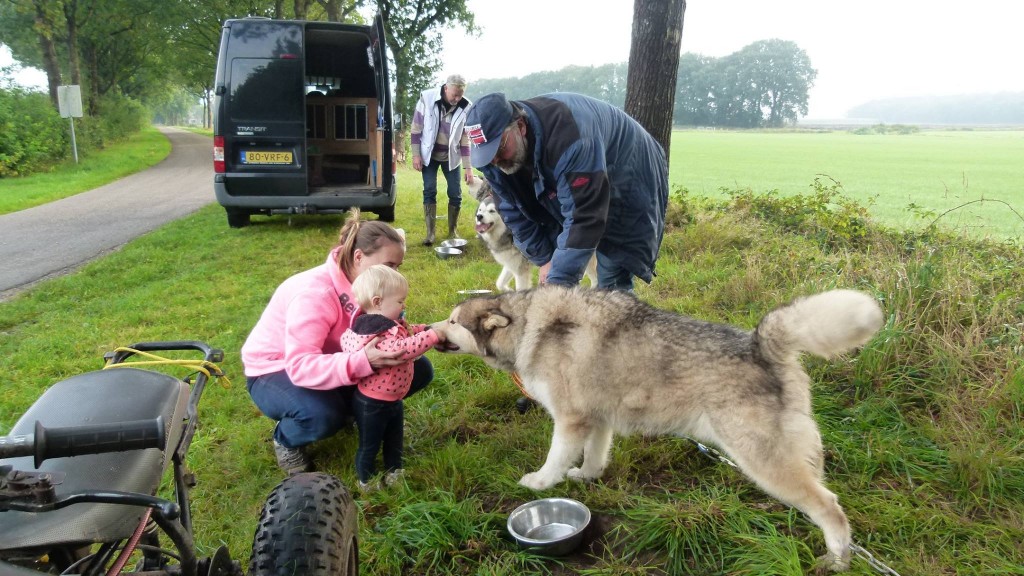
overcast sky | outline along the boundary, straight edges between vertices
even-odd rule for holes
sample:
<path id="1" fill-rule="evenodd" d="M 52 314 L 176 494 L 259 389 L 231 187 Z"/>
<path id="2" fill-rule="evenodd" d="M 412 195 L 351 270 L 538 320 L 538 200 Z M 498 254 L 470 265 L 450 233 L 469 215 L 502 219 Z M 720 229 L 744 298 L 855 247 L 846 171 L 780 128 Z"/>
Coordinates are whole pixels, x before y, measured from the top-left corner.
<path id="1" fill-rule="evenodd" d="M 793 41 L 808 54 L 819 75 L 810 93 L 809 118 L 843 118 L 849 108 L 870 100 L 904 96 L 965 94 L 985 92 L 1024 91 L 1024 2 L 1015 0 L 687 0 L 681 50 L 720 58 L 756 41 L 775 38 Z M 629 60 L 633 0 L 466 0 L 483 32 L 477 39 L 453 31 L 446 45 L 443 70 L 436 76 L 439 84 L 451 71 L 463 74 L 469 80 L 515 76 L 572 65 L 598 65 Z M 470 83 L 468 97 L 475 96 Z"/>
<path id="2" fill-rule="evenodd" d="M 793 41 L 808 54 L 819 75 L 811 92 L 809 118 L 842 118 L 850 108 L 869 100 L 905 96 L 964 94 L 1024 90 L 1024 1 L 1007 0 L 687 0 L 681 51 L 719 57 L 730 54 L 753 42 L 774 38 Z M 474 39 L 455 29 L 447 32 L 443 64 L 437 75 L 438 85 L 451 72 L 462 73 L 468 80 L 516 76 L 573 65 L 597 65 L 628 61 L 633 0 L 466 0 L 483 34 Z M 45 76 L 37 72 L 22 77 L 45 87 Z M 0 67 L 11 63 L 6 47 L 0 51 Z M 477 97 L 470 84 L 468 97 Z"/>

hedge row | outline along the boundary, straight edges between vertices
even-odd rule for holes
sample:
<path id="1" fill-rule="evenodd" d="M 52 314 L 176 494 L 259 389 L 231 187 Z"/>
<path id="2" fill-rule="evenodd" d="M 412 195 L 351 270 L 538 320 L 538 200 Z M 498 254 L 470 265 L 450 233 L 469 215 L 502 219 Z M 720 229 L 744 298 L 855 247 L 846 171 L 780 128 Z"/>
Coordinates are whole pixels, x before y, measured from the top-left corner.
<path id="1" fill-rule="evenodd" d="M 0 178 L 25 175 L 46 170 L 72 156 L 69 120 L 61 117 L 46 94 L 29 91 L 16 87 L 0 88 Z M 148 113 L 141 104 L 126 97 L 116 95 L 103 97 L 97 106 L 98 114 L 75 119 L 76 142 L 80 157 L 126 137 L 144 128 L 148 121 Z"/>

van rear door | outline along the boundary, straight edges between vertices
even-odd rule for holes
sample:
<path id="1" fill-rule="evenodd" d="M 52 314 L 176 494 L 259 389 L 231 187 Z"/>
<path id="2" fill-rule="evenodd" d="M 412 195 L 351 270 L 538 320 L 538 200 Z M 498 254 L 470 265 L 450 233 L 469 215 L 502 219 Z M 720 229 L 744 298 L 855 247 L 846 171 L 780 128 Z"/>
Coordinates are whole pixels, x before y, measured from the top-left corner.
<path id="1" fill-rule="evenodd" d="M 382 104 L 378 113 L 377 124 L 380 138 L 382 142 L 380 174 L 382 175 L 380 185 L 388 194 L 393 195 L 395 165 L 393 140 L 394 136 L 393 116 L 393 90 L 390 84 L 392 76 L 389 71 L 389 56 L 383 18 L 379 13 L 374 19 L 374 25 L 371 32 L 372 44 L 375 50 L 376 65 L 379 69 L 377 76 L 378 87 L 377 91 Z"/>
<path id="2" fill-rule="evenodd" d="M 230 59 L 224 63 L 228 93 L 223 96 L 229 100 L 223 110 L 230 111 L 225 122 L 221 124 L 224 141 L 225 181 L 227 193 L 233 196 L 300 196 L 306 194 L 305 133 L 303 26 L 299 23 L 283 23 L 262 19 L 232 20 L 228 38 Z"/>

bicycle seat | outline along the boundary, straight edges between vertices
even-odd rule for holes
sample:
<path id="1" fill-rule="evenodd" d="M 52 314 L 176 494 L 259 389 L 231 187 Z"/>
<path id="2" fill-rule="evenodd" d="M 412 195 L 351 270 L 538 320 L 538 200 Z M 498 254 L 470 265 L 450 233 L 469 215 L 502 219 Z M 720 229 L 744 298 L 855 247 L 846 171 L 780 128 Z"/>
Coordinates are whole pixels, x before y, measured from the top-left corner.
<path id="1" fill-rule="evenodd" d="M 133 368 L 118 368 L 80 374 L 59 382 L 47 389 L 11 429 L 11 435 L 33 434 L 36 420 L 48 427 L 56 427 L 150 419 L 162 415 L 166 424 L 167 452 L 155 448 L 53 459 L 43 462 L 38 471 L 65 472 L 65 481 L 56 487 L 57 498 L 85 490 L 133 492 L 154 496 L 183 432 L 190 389 L 187 383 L 166 374 Z M 10 511 L 0 512 L 0 550 L 59 544 L 100 542 L 129 537 L 141 521 L 143 508 L 131 506 L 83 503 L 44 513 Z M 35 470 L 32 457 L 1 459 L 0 464 L 10 464 L 19 470 Z"/>

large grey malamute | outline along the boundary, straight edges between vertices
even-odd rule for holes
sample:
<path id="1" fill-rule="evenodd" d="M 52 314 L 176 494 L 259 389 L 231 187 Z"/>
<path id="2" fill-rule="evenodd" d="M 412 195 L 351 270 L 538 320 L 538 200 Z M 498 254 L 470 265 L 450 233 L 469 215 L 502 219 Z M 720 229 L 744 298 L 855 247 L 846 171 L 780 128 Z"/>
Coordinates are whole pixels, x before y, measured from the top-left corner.
<path id="1" fill-rule="evenodd" d="M 512 289 L 514 281 L 515 290 L 526 290 L 532 286 L 532 282 L 534 266 L 515 245 L 511 231 L 506 226 L 500 215 L 489 185 L 483 177 L 476 177 L 476 183 L 469 188 L 479 202 L 476 214 L 475 230 L 502 269 L 496 282 L 496 286 L 499 291 L 507 291 Z M 591 286 L 597 286 L 596 255 L 590 262 L 584 274 L 590 280 Z"/>
<path id="2" fill-rule="evenodd" d="M 443 330 L 451 351 L 479 356 L 494 368 L 518 373 L 528 394 L 545 407 L 554 420 L 553 438 L 546 462 L 538 471 L 524 475 L 519 483 L 532 489 L 543 490 L 569 477 L 587 479 L 600 478 L 608 461 L 613 433 L 678 434 L 716 445 L 768 494 L 801 510 L 823 530 L 828 551 L 822 559 L 826 568 L 839 572 L 849 566 L 851 537 L 849 523 L 834 494 L 823 485 L 823 450 L 820 435 L 811 411 L 810 380 L 798 360 L 802 351 L 827 358 L 865 344 L 884 323 L 881 308 L 873 298 L 857 291 L 835 290 L 803 298 L 769 312 L 753 331 L 698 320 L 654 308 L 623 292 L 544 286 L 535 289 L 469 299 L 456 306 Z M 572 467 L 583 453 L 581 466 Z"/>

